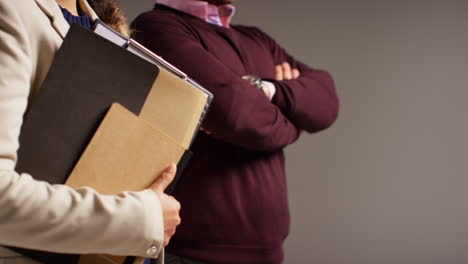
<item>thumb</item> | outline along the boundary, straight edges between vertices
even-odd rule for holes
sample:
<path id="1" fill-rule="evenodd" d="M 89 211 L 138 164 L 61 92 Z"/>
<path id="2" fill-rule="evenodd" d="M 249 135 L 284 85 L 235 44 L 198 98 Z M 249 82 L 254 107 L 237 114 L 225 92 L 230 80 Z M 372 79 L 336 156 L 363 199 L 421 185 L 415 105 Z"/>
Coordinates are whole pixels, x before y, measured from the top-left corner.
<path id="1" fill-rule="evenodd" d="M 176 172 L 176 166 L 173 162 L 170 166 L 165 169 L 153 183 L 149 188 L 156 192 L 163 192 L 167 187 L 173 180 L 175 176 Z"/>

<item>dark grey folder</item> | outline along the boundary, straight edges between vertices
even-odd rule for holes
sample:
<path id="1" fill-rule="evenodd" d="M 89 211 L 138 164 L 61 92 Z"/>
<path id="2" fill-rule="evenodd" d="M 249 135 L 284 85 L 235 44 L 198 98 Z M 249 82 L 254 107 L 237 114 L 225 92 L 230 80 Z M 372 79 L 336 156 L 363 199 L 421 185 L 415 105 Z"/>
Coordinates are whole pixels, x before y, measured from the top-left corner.
<path id="1" fill-rule="evenodd" d="M 138 115 L 153 84 L 159 72 L 158 67 L 147 62 L 80 26 L 73 25 L 56 56 L 40 92 L 26 116 L 20 135 L 20 146 L 16 171 L 31 173 L 36 179 L 43 180 L 53 183 L 64 183 L 105 114 L 113 102 L 117 102 Z"/>

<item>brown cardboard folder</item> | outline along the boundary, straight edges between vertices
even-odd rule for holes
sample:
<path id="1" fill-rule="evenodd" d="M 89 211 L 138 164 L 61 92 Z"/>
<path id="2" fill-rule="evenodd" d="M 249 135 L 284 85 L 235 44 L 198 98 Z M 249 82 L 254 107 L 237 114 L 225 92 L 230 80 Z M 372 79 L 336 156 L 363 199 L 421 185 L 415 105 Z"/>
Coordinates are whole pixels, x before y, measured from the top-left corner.
<path id="1" fill-rule="evenodd" d="M 67 181 L 66 184 L 72 187 L 90 186 L 102 194 L 119 194 L 122 190 L 135 191 L 142 190 L 151 184 L 154 180 L 167 166 L 171 162 L 180 160 L 186 149 L 148 122 L 132 113 L 119 104 L 113 104 L 91 140 Z M 125 263 L 127 257 L 100 255 L 82 255 L 79 260 L 79 264 L 120 264 Z M 132 263 L 142 263 L 142 259 L 137 259 Z"/>
<path id="2" fill-rule="evenodd" d="M 72 187 L 90 186 L 102 194 L 118 194 L 123 190 L 138 191 L 148 187 L 161 172 L 166 168 L 169 163 L 179 161 L 186 149 L 166 134 L 161 131 L 142 118 L 137 116 L 118 104 L 113 104 L 69 177 L 66 184 Z"/>
<path id="3" fill-rule="evenodd" d="M 199 121 L 205 108 L 207 101 L 207 97 L 200 89 L 195 89 L 187 82 L 183 81 L 176 76 L 161 68 L 158 76 L 153 87 L 150 91 L 141 111 L 140 116 L 154 125 L 173 138 L 177 142 L 184 147 L 188 149 L 198 129 Z"/>

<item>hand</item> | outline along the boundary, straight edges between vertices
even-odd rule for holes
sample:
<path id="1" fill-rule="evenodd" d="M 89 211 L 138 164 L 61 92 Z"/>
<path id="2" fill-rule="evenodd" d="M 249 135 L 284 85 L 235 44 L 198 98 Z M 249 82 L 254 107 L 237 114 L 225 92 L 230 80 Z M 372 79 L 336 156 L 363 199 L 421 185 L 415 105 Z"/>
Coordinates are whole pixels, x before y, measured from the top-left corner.
<path id="1" fill-rule="evenodd" d="M 270 98 L 270 90 L 264 85 L 261 90 L 263 91 L 267 98 Z"/>
<path id="2" fill-rule="evenodd" d="M 291 69 L 291 67 L 289 63 L 287 62 L 282 62 L 284 63 L 275 66 L 275 79 L 278 81 L 295 79 L 301 76 L 299 70 L 295 69 Z"/>
<path id="3" fill-rule="evenodd" d="M 179 202 L 175 198 L 164 193 L 164 191 L 168 185 L 172 182 L 175 176 L 176 170 L 175 164 L 171 164 L 166 170 L 161 173 L 161 174 L 149 188 L 156 193 L 159 198 L 161 205 L 163 213 L 164 229 L 164 246 L 167 246 L 169 242 L 171 237 L 175 234 L 176 228 L 181 222 L 179 214 L 181 206 Z"/>

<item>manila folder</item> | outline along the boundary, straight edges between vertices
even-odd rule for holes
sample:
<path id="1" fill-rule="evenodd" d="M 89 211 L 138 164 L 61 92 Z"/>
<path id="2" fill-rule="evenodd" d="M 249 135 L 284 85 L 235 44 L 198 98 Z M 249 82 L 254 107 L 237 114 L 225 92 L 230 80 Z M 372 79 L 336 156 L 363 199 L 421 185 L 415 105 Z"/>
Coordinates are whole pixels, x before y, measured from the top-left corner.
<path id="1" fill-rule="evenodd" d="M 85 186 L 91 187 L 103 194 L 117 194 L 123 191 L 139 191 L 148 187 L 170 163 L 178 163 L 186 149 L 181 146 L 168 136 L 143 119 L 135 115 L 115 102 L 111 107 L 86 149 L 67 180 L 66 185 L 75 188 Z"/>

